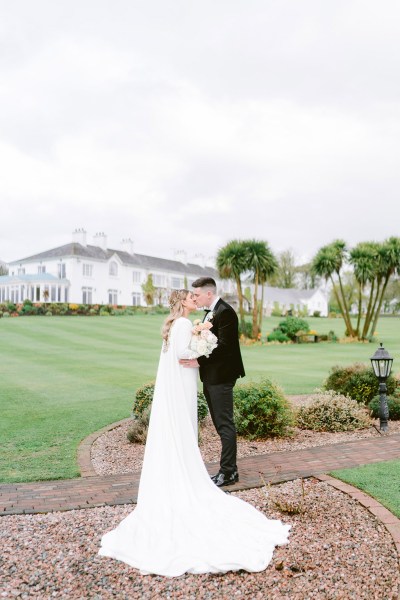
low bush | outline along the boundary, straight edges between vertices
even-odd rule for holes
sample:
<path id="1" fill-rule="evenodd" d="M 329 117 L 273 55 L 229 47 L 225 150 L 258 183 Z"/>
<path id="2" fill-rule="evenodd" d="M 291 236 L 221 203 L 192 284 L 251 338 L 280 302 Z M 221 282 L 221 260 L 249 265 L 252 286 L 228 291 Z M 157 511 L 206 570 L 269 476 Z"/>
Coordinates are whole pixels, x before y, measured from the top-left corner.
<path id="1" fill-rule="evenodd" d="M 252 323 L 247 321 L 245 321 L 245 322 L 239 325 L 239 336 L 242 335 L 247 338 L 251 338 L 252 336 Z"/>
<path id="2" fill-rule="evenodd" d="M 344 395 L 352 398 L 360 403 L 367 405 L 374 397 L 377 393 L 379 385 L 376 377 L 372 369 L 360 363 L 355 363 L 346 367 L 337 366 L 333 366 L 327 379 L 324 383 L 324 390 L 332 390 Z M 393 376 L 389 376 L 387 381 L 388 395 L 392 395 L 395 391 L 398 385 L 398 381 Z"/>
<path id="3" fill-rule="evenodd" d="M 286 436 L 291 434 L 291 428 L 294 422 L 292 409 L 290 404 L 279 387 L 268 379 L 266 378 L 257 383 L 250 383 L 238 386 L 234 390 L 234 412 L 236 425 L 238 434 L 250 439 L 259 439 L 278 436 Z"/>
<path id="4" fill-rule="evenodd" d="M 134 418 L 140 417 L 151 405 L 153 399 L 154 393 L 155 382 L 153 381 L 143 385 L 143 386 L 137 389 L 132 409 L 132 414 Z M 208 415 L 208 406 L 204 395 L 202 391 L 198 391 L 197 395 L 198 403 L 198 418 L 200 422 Z"/>
<path id="5" fill-rule="evenodd" d="M 149 405 L 142 413 L 133 420 L 132 424 L 127 433 L 127 437 L 130 443 L 146 444 L 148 427 L 150 418 L 151 407 Z"/>
<path id="6" fill-rule="evenodd" d="M 267 336 L 267 341 L 269 342 L 276 341 L 281 343 L 290 341 L 290 338 L 284 333 L 279 329 L 277 329 L 273 331 Z"/>
<path id="7" fill-rule="evenodd" d="M 303 331 L 308 332 L 309 330 L 309 324 L 303 319 L 297 317 L 289 316 L 285 318 L 285 320 L 279 323 L 278 328 L 280 330 L 285 334 L 293 341 L 295 341 L 296 335 L 299 331 Z"/>
<path id="8" fill-rule="evenodd" d="M 296 417 L 298 427 L 302 429 L 307 429 L 317 431 L 335 432 L 356 430 L 366 428 L 370 425 L 370 418 L 367 409 L 359 404 L 356 400 L 330 390 L 323 391 L 312 396 L 307 404 L 302 406 L 298 409 Z"/>
<path id="9" fill-rule="evenodd" d="M 400 395 L 398 394 L 393 396 L 388 396 L 389 420 L 396 421 L 400 420 Z M 368 406 L 374 418 L 379 418 L 380 404 L 380 395 L 376 395 L 370 402 Z"/>

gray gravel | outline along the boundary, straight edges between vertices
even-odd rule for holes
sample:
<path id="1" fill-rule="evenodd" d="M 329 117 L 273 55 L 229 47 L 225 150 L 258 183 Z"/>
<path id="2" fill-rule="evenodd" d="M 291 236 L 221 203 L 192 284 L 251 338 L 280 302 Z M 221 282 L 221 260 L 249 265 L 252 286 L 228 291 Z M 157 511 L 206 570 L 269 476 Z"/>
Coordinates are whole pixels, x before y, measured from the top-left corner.
<path id="1" fill-rule="evenodd" d="M 96 473 L 104 475 L 128 473 L 140 470 L 142 465 L 144 450 L 144 446 L 140 444 L 133 444 L 128 441 L 126 435 L 131 423 L 128 422 L 100 436 L 93 444 L 91 450 L 91 458 L 93 467 Z M 381 436 L 376 428 L 372 426 L 370 428 L 357 431 L 332 433 L 295 429 L 293 437 L 271 439 L 260 441 L 249 441 L 239 437 L 238 442 L 238 458 L 248 456 L 283 451 L 291 451 L 312 447 L 327 445 L 354 440 Z M 208 416 L 200 430 L 200 449 L 204 462 L 218 462 L 220 458 L 221 446 L 219 438 L 209 417 Z M 390 433 L 400 433 L 400 421 L 390 423 Z M 379 428 L 379 421 L 371 421 L 371 423 Z"/>
<path id="2" fill-rule="evenodd" d="M 355 501 L 324 483 L 312 479 L 305 482 L 305 513 L 291 516 L 280 513 L 272 500 L 283 502 L 297 502 L 302 498 L 300 481 L 290 482 L 271 488 L 250 490 L 236 494 L 265 512 L 270 518 L 280 518 L 292 525 L 288 546 L 277 547 L 271 564 L 265 571 L 255 574 L 240 572 L 223 575 L 187 575 L 174 579 L 152 576 L 140 576 L 136 570 L 114 560 L 97 556 L 101 535 L 113 527 L 132 510 L 132 506 L 107 507 L 42 515 L 10 516 L 1 518 L 0 544 L 2 548 L 0 598 L 81 599 L 141 599 L 172 598 L 193 599 L 258 598 L 299 600 L 314 599 L 398 599 L 399 583 L 398 558 L 390 536 L 378 521 Z"/>

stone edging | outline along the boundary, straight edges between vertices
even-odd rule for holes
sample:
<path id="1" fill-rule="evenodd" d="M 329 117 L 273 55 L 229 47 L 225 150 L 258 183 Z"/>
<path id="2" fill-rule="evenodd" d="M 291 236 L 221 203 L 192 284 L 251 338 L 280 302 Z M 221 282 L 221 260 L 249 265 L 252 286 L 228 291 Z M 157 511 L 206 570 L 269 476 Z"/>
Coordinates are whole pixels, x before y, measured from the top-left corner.
<path id="1" fill-rule="evenodd" d="M 400 564 L 400 520 L 380 503 L 374 498 L 349 484 L 328 475 L 314 475 L 313 477 L 316 479 L 327 483 L 338 490 L 346 494 L 358 502 L 377 518 L 385 527 L 392 537 L 398 556 L 399 562 Z"/>
<path id="2" fill-rule="evenodd" d="M 91 458 L 91 447 L 97 438 L 106 433 L 114 429 L 132 419 L 129 417 L 110 424 L 84 438 L 80 443 L 77 450 L 77 461 L 80 472 L 80 476 L 83 477 L 97 476 L 98 474 L 93 468 Z M 293 395 L 297 398 L 310 396 L 308 394 L 304 394 L 302 395 Z M 286 396 L 290 399 L 291 395 Z"/>
<path id="3" fill-rule="evenodd" d="M 91 460 L 91 447 L 97 438 L 107 432 L 112 430 L 128 421 L 131 421 L 131 417 L 126 418 L 108 425 L 84 438 L 80 443 L 77 450 L 77 461 L 81 477 L 99 476 L 93 468 Z"/>

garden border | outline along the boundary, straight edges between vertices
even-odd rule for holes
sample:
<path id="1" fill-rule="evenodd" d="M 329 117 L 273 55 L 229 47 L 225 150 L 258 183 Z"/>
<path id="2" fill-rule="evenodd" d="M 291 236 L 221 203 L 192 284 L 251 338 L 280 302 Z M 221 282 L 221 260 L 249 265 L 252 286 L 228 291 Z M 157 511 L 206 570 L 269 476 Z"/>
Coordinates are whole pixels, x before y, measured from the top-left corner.
<path id="1" fill-rule="evenodd" d="M 81 477 L 87 477 L 98 476 L 98 473 L 94 470 L 91 459 L 91 447 L 95 440 L 105 433 L 114 429 L 126 422 L 131 420 L 131 416 L 118 421 L 110 424 L 94 432 L 82 440 L 79 445 L 77 451 L 77 461 Z"/>

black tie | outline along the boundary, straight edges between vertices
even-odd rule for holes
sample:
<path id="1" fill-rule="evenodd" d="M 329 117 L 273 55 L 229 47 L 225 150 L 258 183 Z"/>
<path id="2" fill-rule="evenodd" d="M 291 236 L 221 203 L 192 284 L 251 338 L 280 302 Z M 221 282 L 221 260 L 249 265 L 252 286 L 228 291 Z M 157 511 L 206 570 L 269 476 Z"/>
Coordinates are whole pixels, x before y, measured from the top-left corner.
<path id="1" fill-rule="evenodd" d="M 208 313 L 210 313 L 211 311 L 211 309 L 204 309 L 204 314 L 205 312 L 203 319 L 202 323 L 203 322 L 206 320 Z"/>

